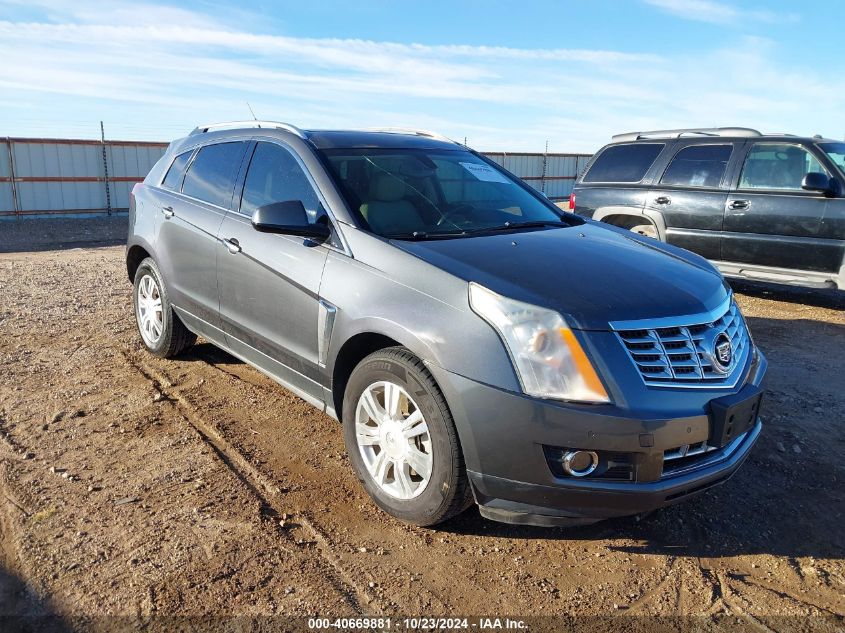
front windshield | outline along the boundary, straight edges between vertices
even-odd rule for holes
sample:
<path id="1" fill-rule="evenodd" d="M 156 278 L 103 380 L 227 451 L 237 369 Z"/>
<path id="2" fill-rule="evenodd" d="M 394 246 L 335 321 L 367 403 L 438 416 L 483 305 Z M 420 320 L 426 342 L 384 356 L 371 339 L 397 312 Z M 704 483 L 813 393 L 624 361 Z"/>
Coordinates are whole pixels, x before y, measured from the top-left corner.
<path id="1" fill-rule="evenodd" d="M 845 174 L 845 143 L 839 142 L 833 143 L 820 143 L 819 145 L 833 163 L 834 162 L 842 173 Z"/>
<path id="2" fill-rule="evenodd" d="M 559 223 L 561 216 L 516 181 L 470 152 L 462 150 L 382 149 L 365 148 L 321 150 L 351 208 L 358 211 L 373 232 L 386 237 L 457 236 L 497 228 L 536 222 Z"/>

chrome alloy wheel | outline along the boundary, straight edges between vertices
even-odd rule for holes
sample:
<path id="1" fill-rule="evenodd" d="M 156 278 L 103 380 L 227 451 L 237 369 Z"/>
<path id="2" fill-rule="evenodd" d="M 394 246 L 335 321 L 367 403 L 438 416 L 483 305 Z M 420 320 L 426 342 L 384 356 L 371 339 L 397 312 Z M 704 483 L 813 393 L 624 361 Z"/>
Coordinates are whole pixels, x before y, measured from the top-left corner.
<path id="1" fill-rule="evenodd" d="M 412 499 L 424 491 L 430 479 L 433 465 L 432 444 L 427 424 L 419 408 L 403 387 L 391 382 L 379 381 L 368 386 L 360 397 L 356 407 L 355 426 L 357 444 L 367 470 L 377 485 L 390 496 L 400 499 Z"/>
<path id="2" fill-rule="evenodd" d="M 148 274 L 142 277 L 139 283 L 136 304 L 136 315 L 141 335 L 147 345 L 154 348 L 161 337 L 164 327 L 164 318 L 160 291 L 155 278 Z"/>

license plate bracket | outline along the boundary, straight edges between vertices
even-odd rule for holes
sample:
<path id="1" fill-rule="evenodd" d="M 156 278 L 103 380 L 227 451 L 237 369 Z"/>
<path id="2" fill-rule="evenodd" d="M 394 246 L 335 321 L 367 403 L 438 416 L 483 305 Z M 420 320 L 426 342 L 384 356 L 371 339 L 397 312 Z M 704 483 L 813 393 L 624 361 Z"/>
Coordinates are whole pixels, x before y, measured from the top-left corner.
<path id="1" fill-rule="evenodd" d="M 759 414 L 763 392 L 758 386 L 748 385 L 738 393 L 709 401 L 710 434 L 709 445 L 721 448 L 734 440 L 755 425 Z"/>

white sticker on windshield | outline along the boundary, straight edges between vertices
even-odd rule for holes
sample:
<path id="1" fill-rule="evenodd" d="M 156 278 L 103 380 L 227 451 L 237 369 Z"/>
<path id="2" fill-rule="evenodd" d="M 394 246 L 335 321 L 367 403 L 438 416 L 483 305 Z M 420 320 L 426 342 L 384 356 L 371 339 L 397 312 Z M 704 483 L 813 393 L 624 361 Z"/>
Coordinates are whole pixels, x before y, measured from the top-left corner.
<path id="1" fill-rule="evenodd" d="M 487 165 L 467 162 L 458 163 L 479 180 L 487 182 L 501 183 L 508 184 L 513 184 L 498 171 Z"/>

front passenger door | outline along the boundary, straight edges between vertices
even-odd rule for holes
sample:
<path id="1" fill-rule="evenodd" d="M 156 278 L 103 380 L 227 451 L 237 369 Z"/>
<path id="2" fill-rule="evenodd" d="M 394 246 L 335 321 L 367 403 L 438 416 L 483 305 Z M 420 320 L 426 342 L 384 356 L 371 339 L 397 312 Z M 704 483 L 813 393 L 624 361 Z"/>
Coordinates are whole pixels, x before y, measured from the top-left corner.
<path id="1" fill-rule="evenodd" d="M 821 234 L 822 222 L 830 201 L 823 193 L 802 190 L 802 180 L 808 172 L 820 172 L 830 176 L 827 170 L 808 149 L 798 144 L 781 142 L 756 142 L 751 145 L 744 162 L 737 185 L 727 200 L 723 240 L 723 260 L 729 262 L 741 262 L 760 266 L 833 272 L 838 270 L 842 260 L 842 252 L 835 240 L 824 239 Z"/>
<path id="2" fill-rule="evenodd" d="M 311 395 L 321 394 L 323 381 L 318 358 L 318 292 L 329 248 L 305 238 L 257 231 L 252 226 L 251 217 L 256 208 L 268 204 L 292 200 L 301 200 L 311 221 L 325 221 L 322 203 L 304 170 L 290 149 L 278 143 L 259 141 L 255 146 L 245 178 L 240 201 L 234 203 L 235 210 L 225 216 L 219 232 L 221 241 L 217 259 L 217 272 L 222 327 L 232 351 L 261 367 L 293 388 Z"/>

